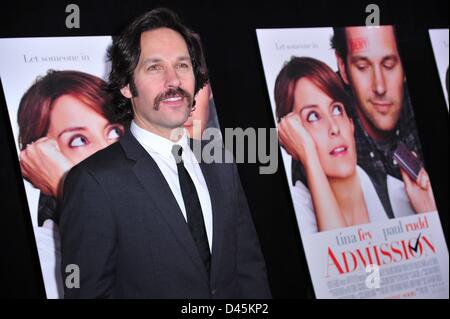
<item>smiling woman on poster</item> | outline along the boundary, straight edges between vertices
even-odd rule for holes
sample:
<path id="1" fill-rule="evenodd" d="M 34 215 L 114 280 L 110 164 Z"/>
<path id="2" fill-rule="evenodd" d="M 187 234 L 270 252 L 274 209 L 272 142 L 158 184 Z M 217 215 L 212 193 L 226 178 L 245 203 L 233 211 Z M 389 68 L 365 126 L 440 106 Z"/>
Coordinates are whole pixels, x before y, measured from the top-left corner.
<path id="1" fill-rule="evenodd" d="M 299 226 L 302 232 L 310 233 L 340 228 L 372 222 L 389 220 L 368 174 L 357 163 L 353 123 L 345 111 L 351 102 L 338 75 L 324 63 L 313 58 L 301 57 L 293 57 L 282 69 L 278 75 L 275 86 L 275 96 L 277 116 L 279 120 L 279 136 L 280 142 L 293 159 L 301 162 L 307 176 L 307 188 L 298 180 L 292 193 Z M 401 181 L 388 177 L 388 185 L 391 197 L 396 199 L 392 203 L 394 210 L 400 210 L 409 215 L 437 210 L 429 182 L 420 185 L 406 180 L 406 188 Z M 422 169 L 423 180 L 428 180 L 428 174 Z"/>

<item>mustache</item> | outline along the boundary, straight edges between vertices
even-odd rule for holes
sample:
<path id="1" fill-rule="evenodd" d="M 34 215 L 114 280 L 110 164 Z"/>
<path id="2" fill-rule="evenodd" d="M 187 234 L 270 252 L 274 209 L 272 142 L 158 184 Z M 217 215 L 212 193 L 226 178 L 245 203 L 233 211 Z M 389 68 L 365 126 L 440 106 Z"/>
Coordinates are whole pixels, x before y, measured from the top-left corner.
<path id="1" fill-rule="evenodd" d="M 192 95 L 187 92 L 181 88 L 179 87 L 175 87 L 177 88 L 170 88 L 164 92 L 157 95 L 154 100 L 154 109 L 158 111 L 160 107 L 160 103 L 165 99 L 179 96 L 187 99 L 189 108 L 193 106 L 192 103 Z"/>

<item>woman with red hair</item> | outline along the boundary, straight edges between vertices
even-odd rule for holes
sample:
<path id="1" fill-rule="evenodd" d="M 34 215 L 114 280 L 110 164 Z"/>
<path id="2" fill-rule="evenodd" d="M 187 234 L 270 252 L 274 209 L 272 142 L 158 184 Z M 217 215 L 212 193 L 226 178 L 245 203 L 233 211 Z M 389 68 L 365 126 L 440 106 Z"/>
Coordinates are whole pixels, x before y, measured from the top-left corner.
<path id="1" fill-rule="evenodd" d="M 347 114 L 346 109 L 352 103 L 339 76 L 325 63 L 309 57 L 293 57 L 282 69 L 276 79 L 275 90 L 276 112 L 279 123 L 279 141 L 293 159 L 293 181 L 295 185 L 292 192 L 295 209 L 300 228 L 306 232 L 313 232 L 329 230 L 388 219 L 380 200 L 369 176 L 361 167 L 357 166 L 357 155 L 355 142 L 353 121 Z M 430 184 L 420 186 L 388 176 L 388 189 L 393 208 L 397 217 L 436 210 Z M 296 170 L 303 169 L 306 179 L 297 181 L 295 177 L 301 175 Z"/>
<path id="2" fill-rule="evenodd" d="M 115 142 L 123 135 L 124 127 L 115 120 L 110 104 L 110 96 L 104 89 L 105 81 L 93 75 L 77 71 L 56 71 L 50 70 L 44 77 L 40 77 L 26 92 L 21 99 L 18 111 L 20 162 L 22 173 L 25 179 L 41 191 L 39 199 L 37 216 L 38 226 L 35 230 L 35 235 L 48 299 L 62 296 L 62 281 L 60 277 L 60 256 L 58 224 L 57 207 L 57 200 L 62 194 L 62 188 L 64 177 L 72 167 L 97 151 Z"/>
<path id="3" fill-rule="evenodd" d="M 55 219 L 56 198 L 61 195 L 63 177 L 72 167 L 92 154 L 118 140 L 123 133 L 123 126 L 114 122 L 112 113 L 109 109 L 110 98 L 107 92 L 103 90 L 104 81 L 97 77 L 89 74 L 77 71 L 56 71 L 50 70 L 47 75 L 37 80 L 27 91 L 22 98 L 18 110 L 20 161 L 23 177 L 41 191 L 41 195 L 39 203 L 38 222 L 40 227 L 46 219 Z"/>

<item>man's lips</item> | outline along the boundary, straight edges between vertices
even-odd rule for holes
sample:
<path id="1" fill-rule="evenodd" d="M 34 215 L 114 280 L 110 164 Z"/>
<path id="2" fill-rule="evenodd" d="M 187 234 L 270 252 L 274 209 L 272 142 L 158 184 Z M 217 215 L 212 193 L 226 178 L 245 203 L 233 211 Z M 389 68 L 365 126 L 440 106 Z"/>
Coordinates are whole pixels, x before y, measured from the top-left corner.
<path id="1" fill-rule="evenodd" d="M 161 103 L 168 106 L 180 106 L 182 103 L 184 99 L 184 96 L 178 95 L 176 96 L 172 96 L 165 98 L 161 100 Z"/>
<path id="2" fill-rule="evenodd" d="M 330 155 L 335 156 L 341 156 L 347 154 L 348 151 L 348 147 L 344 145 L 340 145 L 332 149 L 329 153 Z"/>
<path id="3" fill-rule="evenodd" d="M 384 113 L 388 112 L 391 107 L 393 104 L 392 102 L 382 101 L 371 101 L 372 105 L 374 105 L 374 106 L 378 112 Z"/>
<path id="4" fill-rule="evenodd" d="M 162 102 L 169 102 L 167 103 L 173 102 L 177 102 L 183 100 L 183 96 L 172 96 L 174 97 L 170 97 L 163 99 L 162 98 Z"/>
<path id="5" fill-rule="evenodd" d="M 177 109 L 181 107 L 187 103 L 191 105 L 192 99 L 191 95 L 187 93 L 187 92 L 180 88 L 169 88 L 166 92 L 162 93 L 155 98 L 154 107 L 155 110 L 158 110 L 160 105 L 161 104 L 171 108 Z"/>

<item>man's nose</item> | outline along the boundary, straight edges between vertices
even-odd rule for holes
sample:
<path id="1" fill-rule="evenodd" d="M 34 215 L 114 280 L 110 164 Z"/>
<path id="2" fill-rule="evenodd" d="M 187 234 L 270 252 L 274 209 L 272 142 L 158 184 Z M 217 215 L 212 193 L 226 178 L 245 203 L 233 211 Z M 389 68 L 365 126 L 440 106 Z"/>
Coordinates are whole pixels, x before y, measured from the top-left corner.
<path id="1" fill-rule="evenodd" d="M 375 94 L 380 95 L 384 95 L 386 92 L 386 86 L 383 72 L 380 67 L 375 67 L 373 71 L 372 89 Z"/>
<path id="2" fill-rule="evenodd" d="M 181 86 L 181 82 L 178 74 L 174 68 L 168 68 L 166 71 L 166 86 L 169 87 L 179 87 Z"/>

